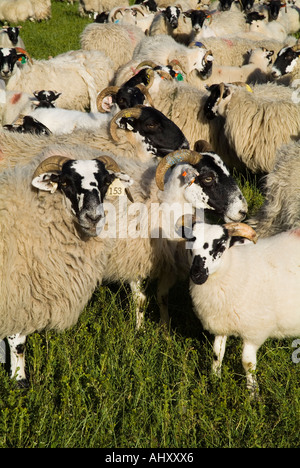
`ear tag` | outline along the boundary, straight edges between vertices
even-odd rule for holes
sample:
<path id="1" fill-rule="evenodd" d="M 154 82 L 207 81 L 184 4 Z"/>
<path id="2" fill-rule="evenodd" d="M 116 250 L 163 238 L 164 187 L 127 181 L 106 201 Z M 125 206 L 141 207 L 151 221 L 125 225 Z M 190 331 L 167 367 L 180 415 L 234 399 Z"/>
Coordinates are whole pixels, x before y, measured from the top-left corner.
<path id="1" fill-rule="evenodd" d="M 180 73 L 176 73 L 175 75 L 175 79 L 178 81 L 183 81 L 184 79 L 182 74 Z"/>
<path id="2" fill-rule="evenodd" d="M 18 63 L 19 62 L 23 64 L 27 63 L 26 62 L 26 57 L 22 57 L 18 59 Z"/>
<path id="3" fill-rule="evenodd" d="M 116 178 L 108 188 L 107 194 L 109 195 L 107 196 L 124 196 L 126 195 L 125 191 L 125 187 L 123 183 L 117 178 Z"/>
<path id="4" fill-rule="evenodd" d="M 195 181 L 195 178 L 193 178 L 188 185 L 189 188 Z"/>
<path id="5" fill-rule="evenodd" d="M 247 91 L 253 93 L 253 91 L 251 87 L 247 84 L 246 83 L 246 87 Z"/>

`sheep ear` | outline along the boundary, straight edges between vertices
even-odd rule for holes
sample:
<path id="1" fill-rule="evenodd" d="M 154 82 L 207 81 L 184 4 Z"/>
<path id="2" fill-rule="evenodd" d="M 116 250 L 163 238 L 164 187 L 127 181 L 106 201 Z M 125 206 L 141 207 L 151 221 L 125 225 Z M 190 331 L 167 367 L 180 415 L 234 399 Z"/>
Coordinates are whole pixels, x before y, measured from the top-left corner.
<path id="1" fill-rule="evenodd" d="M 39 175 L 32 180 L 32 186 L 42 191 L 47 191 L 51 193 L 52 195 L 57 190 L 58 186 L 58 182 L 53 180 L 54 173 L 44 173 Z"/>

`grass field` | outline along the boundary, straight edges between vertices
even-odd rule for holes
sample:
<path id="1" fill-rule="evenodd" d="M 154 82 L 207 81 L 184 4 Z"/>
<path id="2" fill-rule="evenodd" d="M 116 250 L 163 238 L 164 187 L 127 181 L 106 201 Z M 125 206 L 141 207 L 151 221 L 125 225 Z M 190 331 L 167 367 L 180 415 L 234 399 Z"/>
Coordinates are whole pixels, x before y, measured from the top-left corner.
<path id="1" fill-rule="evenodd" d="M 168 336 L 159 326 L 158 310 L 153 292 L 155 285 L 149 285 L 149 300 L 144 331 L 137 333 L 135 327 L 134 305 L 125 285 L 98 288 L 75 328 L 61 334 L 46 332 L 29 336 L 27 346 L 27 372 L 30 379 L 30 388 L 26 391 L 17 389 L 6 373 L 4 366 L 0 366 L 0 448 L 66 447 L 101 448 L 182 448 L 191 449 L 205 447 L 273 447 L 294 448 L 299 446 L 300 408 L 300 365 L 292 363 L 292 340 L 267 341 L 258 354 L 258 378 L 261 388 L 261 400 L 254 402 L 250 400 L 245 387 L 245 379 L 241 364 L 241 344 L 238 339 L 230 338 L 225 356 L 222 380 L 216 381 L 210 374 L 212 358 L 212 337 L 202 331 L 200 324 L 193 315 L 186 282 L 172 289 L 170 300 L 170 311 L 172 318 L 172 332 Z M 78 17 L 77 5 L 69 6 L 65 3 L 53 2 L 52 18 L 49 22 L 38 24 L 27 23 L 23 25 L 22 36 L 29 51 L 34 58 L 43 58 L 79 47 L 79 34 L 91 20 Z M 251 178 L 238 177 L 251 209 L 255 210 L 262 201 L 262 196 Z"/>

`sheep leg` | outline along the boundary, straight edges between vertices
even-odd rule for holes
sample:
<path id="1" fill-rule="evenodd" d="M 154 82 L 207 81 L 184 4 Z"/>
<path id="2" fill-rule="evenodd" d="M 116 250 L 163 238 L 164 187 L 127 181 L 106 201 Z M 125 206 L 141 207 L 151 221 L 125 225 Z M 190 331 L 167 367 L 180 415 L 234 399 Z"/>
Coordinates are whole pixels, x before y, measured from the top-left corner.
<path id="1" fill-rule="evenodd" d="M 138 281 L 132 281 L 129 283 L 134 299 L 136 306 L 136 327 L 138 330 L 142 327 L 144 320 L 144 309 L 147 297 L 146 296 L 143 289 L 141 280 L 136 280 Z"/>
<path id="2" fill-rule="evenodd" d="M 246 373 L 247 387 L 250 392 L 251 398 L 257 398 L 259 390 L 259 387 L 256 378 L 255 374 L 257 358 L 256 357 L 258 346 L 254 345 L 251 343 L 244 342 L 243 350 L 242 355 L 242 361 L 243 367 Z"/>
<path id="3" fill-rule="evenodd" d="M 226 345 L 227 337 L 226 335 L 217 335 L 219 336 L 215 336 L 213 347 L 214 355 L 214 360 L 212 366 L 212 370 L 213 374 L 217 376 L 219 379 L 221 376 L 221 370 L 222 362 L 224 357 Z"/>
<path id="4" fill-rule="evenodd" d="M 168 301 L 169 291 L 176 281 L 176 277 L 169 272 L 167 274 L 163 274 L 159 277 L 158 281 L 157 292 L 157 299 L 160 311 L 160 324 L 168 328 L 170 323 L 170 319 L 168 309 Z"/>
<path id="5" fill-rule="evenodd" d="M 7 338 L 10 350 L 10 374 L 12 378 L 16 378 L 17 383 L 20 388 L 24 388 L 28 387 L 28 381 L 26 377 L 25 370 L 25 348 L 26 336 L 20 334 L 16 334 L 8 337 Z"/>

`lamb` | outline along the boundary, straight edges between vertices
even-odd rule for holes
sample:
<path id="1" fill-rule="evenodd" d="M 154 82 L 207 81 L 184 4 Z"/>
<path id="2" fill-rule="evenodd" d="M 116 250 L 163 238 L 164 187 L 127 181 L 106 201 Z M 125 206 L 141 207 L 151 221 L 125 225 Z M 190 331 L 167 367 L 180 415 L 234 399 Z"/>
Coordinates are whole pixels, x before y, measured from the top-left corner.
<path id="1" fill-rule="evenodd" d="M 277 151 L 275 163 L 273 170 L 265 177 L 263 187 L 263 192 L 265 200 L 257 214 L 246 222 L 255 229 L 260 238 L 270 237 L 288 230 L 300 228 L 300 196 L 299 189 L 300 185 L 299 181 L 300 167 L 300 141 L 281 146 Z"/>
<path id="2" fill-rule="evenodd" d="M 114 243 L 113 239 L 98 237 L 106 221 L 103 206 L 109 185 L 116 179 L 120 179 L 125 187 L 129 187 L 133 181 L 125 174 L 121 172 L 114 160 L 102 152 L 90 150 L 85 147 L 53 146 L 45 150 L 26 164 L 2 172 L 0 180 L 1 189 L 1 262 L 2 266 L 0 319 L 0 339 L 7 337 L 11 348 L 11 374 L 17 381 L 20 386 L 27 386 L 27 381 L 24 368 L 24 345 L 27 335 L 43 329 L 65 330 L 75 324 L 101 278 L 106 265 L 107 257 Z M 109 203 L 115 204 L 115 212 L 118 220 L 118 206 L 112 198 Z"/>
<path id="3" fill-rule="evenodd" d="M 74 130 L 83 129 L 93 131 L 97 131 L 103 126 L 107 126 L 110 122 L 113 116 L 117 114 L 121 109 L 134 107 L 137 105 L 143 105 L 145 98 L 144 94 L 137 88 L 124 87 L 116 92 L 116 101 L 110 105 L 104 104 L 107 111 L 103 109 L 104 102 L 99 109 L 99 100 L 103 94 L 103 90 L 97 98 L 97 105 L 99 112 L 95 113 L 90 113 L 51 107 L 43 107 L 39 106 L 27 114 L 35 119 L 49 129 L 50 132 L 59 135 L 72 133 Z M 111 91 L 112 87 L 105 88 L 106 94 Z"/>
<path id="4" fill-rule="evenodd" d="M 155 14 L 155 15 L 151 24 L 149 28 L 148 34 L 149 36 L 164 35 L 168 35 L 174 38 L 178 42 L 183 43 L 187 42 L 191 32 L 192 27 L 190 19 L 182 14 L 181 9 L 177 6 L 169 6 Z"/>
<path id="5" fill-rule="evenodd" d="M 300 120 L 299 105 L 295 102 L 293 88 L 277 85 L 273 83 L 259 84 L 249 88 L 232 84 L 223 83 L 210 86 L 209 90 L 211 94 L 205 104 L 204 113 L 208 119 L 212 119 L 218 115 L 224 118 L 224 132 L 229 144 L 235 152 L 237 156 L 248 169 L 255 173 L 268 173 L 274 168 L 276 149 L 298 137 L 300 129 Z"/>
<path id="6" fill-rule="evenodd" d="M 255 374 L 257 351 L 268 338 L 284 338 L 300 336 L 300 293 L 299 289 L 300 273 L 299 261 L 300 251 L 300 229 L 293 230 L 267 238 L 258 240 L 257 244 L 233 245 L 233 236 L 242 236 L 256 242 L 256 233 L 249 226 L 240 224 L 210 225 L 195 222 L 191 233 L 184 233 L 189 239 L 192 255 L 192 262 L 190 272 L 190 292 L 195 312 L 205 329 L 215 335 L 213 372 L 220 376 L 222 362 L 225 350 L 227 336 L 233 335 L 240 337 L 243 341 L 242 363 L 246 373 L 247 387 L 254 398 L 258 395 L 258 386 Z"/>
<path id="7" fill-rule="evenodd" d="M 272 39 L 275 38 L 280 41 L 285 41 L 288 35 L 288 32 L 284 25 L 276 21 L 268 22 L 264 22 L 265 16 L 260 14 L 260 17 L 255 20 L 251 21 L 249 28 L 249 30 L 246 34 L 246 36 L 255 40 L 259 39 L 270 38 Z"/>
<path id="8" fill-rule="evenodd" d="M 32 61 L 27 52 L 23 50 L 0 48 L 0 77 L 6 82 L 6 90 L 17 90 L 31 94 L 33 89 L 45 89 L 50 88 L 57 89 L 61 94 L 57 101 L 57 105 L 61 107 L 83 111 L 90 107 L 91 112 L 97 112 L 96 101 L 97 92 L 109 85 L 113 75 L 113 66 L 111 61 L 104 53 L 97 51 L 70 51 L 64 54 L 59 55 L 49 60 L 38 60 Z M 19 64 L 18 59 L 25 56 L 29 60 L 24 64 Z"/>
<path id="9" fill-rule="evenodd" d="M 224 11 L 220 12 L 218 11 L 216 12 L 211 12 L 209 22 L 206 21 L 201 29 L 193 38 L 193 40 L 198 41 L 202 41 L 202 37 L 203 38 L 211 36 L 218 37 L 234 36 L 244 34 L 247 29 L 247 27 L 244 13 L 240 11 Z"/>
<path id="10" fill-rule="evenodd" d="M 0 0 L 0 20 L 4 22 L 13 23 L 25 22 L 26 20 L 35 21 L 47 20 L 51 18 L 51 4 L 50 0 Z"/>
<path id="11" fill-rule="evenodd" d="M 0 47 L 6 48 L 17 47 L 24 49 L 25 49 L 25 45 L 22 39 L 19 35 L 20 29 L 23 27 L 19 26 L 17 27 L 3 26 L 1 31 L 0 29 Z"/>
<path id="12" fill-rule="evenodd" d="M 80 45 L 83 50 L 97 50 L 106 54 L 113 62 L 114 71 L 131 60 L 134 50 L 137 45 L 144 37 L 143 31 L 135 25 L 126 24 L 120 25 L 121 24 L 106 23 L 102 24 L 98 23 L 94 23 L 87 25 L 80 36 Z"/>

